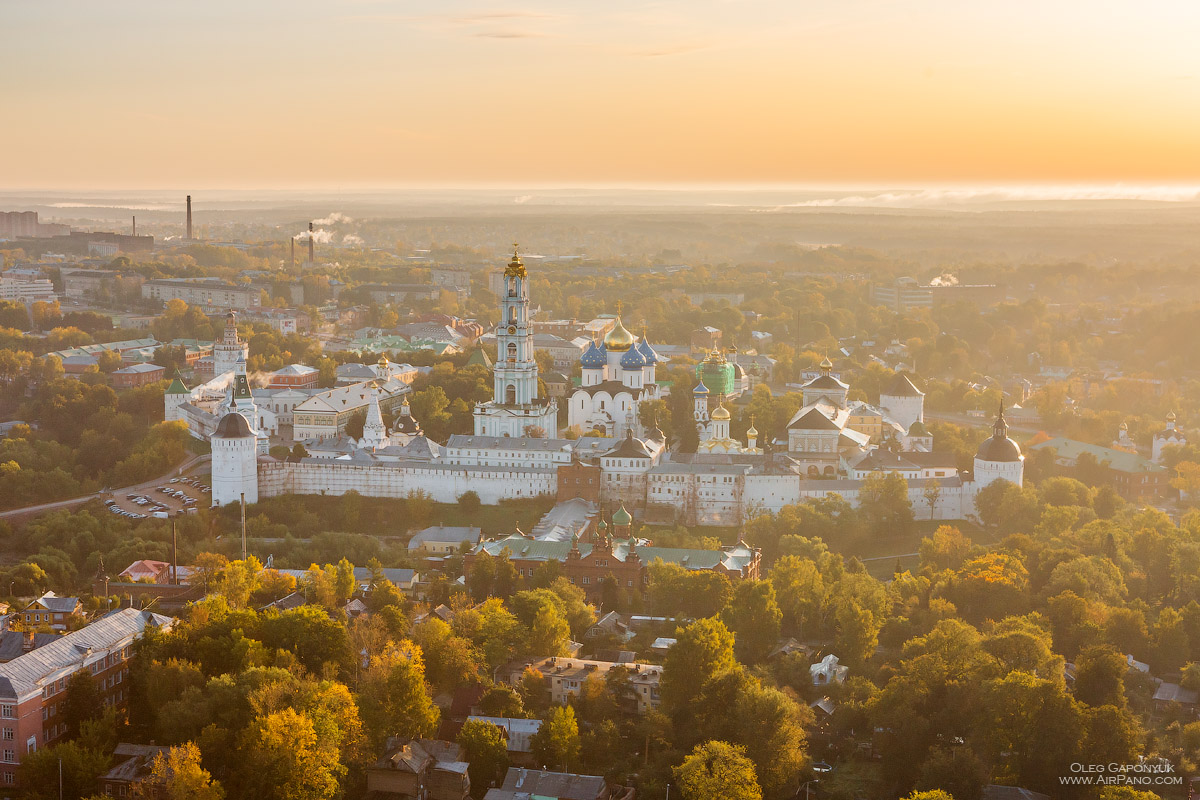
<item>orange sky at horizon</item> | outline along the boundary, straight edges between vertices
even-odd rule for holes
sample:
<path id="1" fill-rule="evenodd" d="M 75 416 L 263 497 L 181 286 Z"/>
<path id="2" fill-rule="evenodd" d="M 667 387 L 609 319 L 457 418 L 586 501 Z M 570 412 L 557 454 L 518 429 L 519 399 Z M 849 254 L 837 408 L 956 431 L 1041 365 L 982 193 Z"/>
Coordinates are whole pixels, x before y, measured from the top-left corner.
<path id="1" fill-rule="evenodd" d="M 7 114 L 0 126 L 0 189 L 142 187 L 549 183 L 701 183 L 1180 182 L 1200 180 L 1200 73 L 1192 37 L 1200 25 L 1200 4 L 1161 2 L 962 3 L 945 0 L 906 4 L 884 0 L 712 0 L 596 3 L 537 0 L 518 6 L 478 0 L 455 0 L 434 4 L 378 0 L 156 3 L 149 0 L 67 1 L 59 4 L 11 3 L 0 6 L 0 26 L 16 34 L 0 52 L 0 71 L 9 76 Z"/>

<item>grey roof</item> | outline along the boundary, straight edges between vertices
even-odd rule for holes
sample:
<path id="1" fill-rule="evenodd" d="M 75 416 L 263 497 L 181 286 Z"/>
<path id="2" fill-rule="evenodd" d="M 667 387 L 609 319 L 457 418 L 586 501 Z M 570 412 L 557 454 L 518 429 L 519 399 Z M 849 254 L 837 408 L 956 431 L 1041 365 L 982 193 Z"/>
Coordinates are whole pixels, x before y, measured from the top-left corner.
<path id="1" fill-rule="evenodd" d="M 1152 698 L 1157 701 L 1174 702 L 1184 704 L 1195 704 L 1200 697 L 1200 693 L 1194 690 L 1184 688 L 1179 685 L 1174 683 L 1164 682 L 1159 686 Z"/>
<path id="2" fill-rule="evenodd" d="M 804 385 L 804 389 L 816 389 L 845 390 L 849 388 L 848 384 L 844 383 L 831 375 L 827 375 L 818 376 Z"/>
<path id="3" fill-rule="evenodd" d="M 518 450 L 539 451 L 544 452 L 569 450 L 572 446 L 571 440 L 563 439 L 516 437 L 477 436 L 461 434 L 454 434 L 448 440 L 447 447 L 459 448 Z"/>
<path id="4" fill-rule="evenodd" d="M 814 407 L 788 424 L 787 428 L 792 429 L 792 428 L 809 430 L 842 430 L 840 426 L 817 408 Z"/>
<path id="5" fill-rule="evenodd" d="M 623 382 L 615 380 L 608 380 L 594 385 L 575 387 L 574 391 L 581 391 L 593 396 L 597 393 L 601 392 L 605 392 L 612 396 L 622 393 L 630 394 L 635 399 L 639 398 L 645 390 L 640 388 L 633 388 L 626 386 Z"/>
<path id="6" fill-rule="evenodd" d="M 989 785 L 984 788 L 981 796 L 982 800 L 1052 800 L 1049 796 L 1026 789 L 1018 787 L 995 785 Z"/>
<path id="7" fill-rule="evenodd" d="M 254 435 L 245 419 L 241 414 L 234 412 L 229 412 L 222 418 L 213 434 L 213 438 L 252 438 Z"/>
<path id="8" fill-rule="evenodd" d="M 631 430 L 623 441 L 603 455 L 620 458 L 627 458 L 650 459 L 653 457 L 643 441 L 632 436 Z"/>
<path id="9" fill-rule="evenodd" d="M 0 634 L 0 662 L 10 662 L 24 653 L 24 631 L 7 630 Z M 33 649 L 46 645 L 58 639 L 60 634 L 52 633 L 33 633 Z"/>
<path id="10" fill-rule="evenodd" d="M 282 597 L 262 608 L 263 611 L 273 608 L 279 611 L 288 611 L 306 605 L 307 601 L 302 591 L 294 591 L 289 594 Z"/>
<path id="11" fill-rule="evenodd" d="M 1021 454 L 1019 446 L 1010 438 L 993 436 L 981 442 L 976 457 L 984 461 L 997 462 L 1012 462 L 1020 460 Z"/>
<path id="12" fill-rule="evenodd" d="M 176 622 L 173 618 L 142 610 L 127 608 L 111 613 L 77 631 L 72 632 L 0 666 L 0 697 L 19 698 L 40 690 L 40 682 L 58 671 L 77 670 L 85 661 L 90 651 L 105 652 L 126 638 L 137 638 L 147 626 L 169 628 Z"/>
<path id="13" fill-rule="evenodd" d="M 73 613 L 79 605 L 79 598 L 75 597 L 60 597 L 52 592 L 47 592 L 42 596 L 34 601 L 27 608 L 33 607 L 34 603 L 39 603 L 50 611 L 56 613 Z"/>
<path id="14" fill-rule="evenodd" d="M 540 771 L 510 767 L 501 789 L 506 792 L 528 793 L 533 796 L 551 798 L 562 800 L 593 800 L 606 796 L 606 783 L 603 777 L 565 773 Z"/>
<path id="15" fill-rule="evenodd" d="M 398 585 L 411 582 L 415 576 L 415 570 L 398 568 L 384 568 L 380 570 L 386 580 Z M 371 570 L 365 567 L 355 567 L 353 572 L 355 580 L 361 583 L 370 579 L 371 575 Z M 279 573 L 290 575 L 298 580 L 307 574 L 307 570 L 289 569 L 277 569 Z"/>
<path id="16" fill-rule="evenodd" d="M 474 544 L 480 540 L 481 529 L 477 527 L 465 526 L 443 526 L 439 525 L 428 527 L 414 534 L 408 545 L 409 549 L 414 549 L 421 544 L 428 542 L 433 543 L 458 544 L 464 542 Z"/>
<path id="17" fill-rule="evenodd" d="M 123 781 L 131 783 L 149 775 L 154 758 L 159 753 L 166 754 L 170 748 L 165 746 L 141 745 L 135 745 L 122 743 L 118 745 L 114 752 L 115 756 L 124 758 L 102 776 L 101 780 Z"/>
<path id="18" fill-rule="evenodd" d="M 925 394 L 911 381 L 905 373 L 898 372 L 886 391 L 882 392 L 880 396 L 914 397 Z"/>

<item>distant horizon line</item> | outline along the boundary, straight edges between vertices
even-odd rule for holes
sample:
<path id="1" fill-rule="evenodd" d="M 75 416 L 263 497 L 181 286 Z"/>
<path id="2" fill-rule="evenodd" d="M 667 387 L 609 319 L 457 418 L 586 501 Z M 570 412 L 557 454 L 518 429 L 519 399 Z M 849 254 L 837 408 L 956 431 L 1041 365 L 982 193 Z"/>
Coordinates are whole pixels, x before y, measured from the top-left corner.
<path id="1" fill-rule="evenodd" d="M 1046 181 L 952 181 L 926 182 L 916 181 L 824 183 L 769 182 L 663 182 L 645 183 L 625 182 L 518 182 L 328 183 L 236 187 L 225 185 L 171 186 L 48 186 L 0 187 L 0 195 L 20 194 L 145 193 L 185 194 L 191 192 L 287 194 L 322 192 L 357 192 L 367 194 L 401 192 L 612 192 L 694 192 L 717 191 L 748 192 L 869 192 L 880 193 L 899 192 L 915 194 L 929 192 L 964 193 L 1029 193 L 1043 198 L 1064 193 L 1069 199 L 1079 195 L 1134 198 L 1145 193 L 1200 194 L 1200 178 L 1189 181 L 1102 181 L 1080 182 Z"/>

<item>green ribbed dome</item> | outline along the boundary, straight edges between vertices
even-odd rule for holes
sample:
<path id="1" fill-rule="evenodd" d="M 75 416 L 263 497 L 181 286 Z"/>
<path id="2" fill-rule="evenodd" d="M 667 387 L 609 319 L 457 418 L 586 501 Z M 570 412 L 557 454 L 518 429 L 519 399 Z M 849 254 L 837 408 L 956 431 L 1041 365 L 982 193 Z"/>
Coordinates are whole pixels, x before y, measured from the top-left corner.
<path id="1" fill-rule="evenodd" d="M 613 514 L 612 520 L 614 526 L 625 526 L 631 524 L 632 520 L 632 516 L 626 510 L 622 504 L 619 508 L 618 511 Z"/>

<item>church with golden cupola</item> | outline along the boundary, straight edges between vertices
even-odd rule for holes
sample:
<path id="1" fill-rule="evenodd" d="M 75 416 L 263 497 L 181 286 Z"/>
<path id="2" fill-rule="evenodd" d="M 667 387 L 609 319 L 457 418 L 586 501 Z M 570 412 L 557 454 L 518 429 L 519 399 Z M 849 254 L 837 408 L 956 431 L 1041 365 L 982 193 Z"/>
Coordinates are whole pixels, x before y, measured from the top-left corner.
<path id="1" fill-rule="evenodd" d="M 538 397 L 538 368 L 534 351 L 533 324 L 531 320 L 527 272 L 515 244 L 513 255 L 504 272 L 504 286 L 501 301 L 501 316 L 496 328 L 497 354 L 493 372 L 494 392 L 492 400 L 477 405 L 474 411 L 474 432 L 476 436 L 503 437 L 558 437 L 557 406 L 555 400 Z"/>
<path id="2" fill-rule="evenodd" d="M 584 432 L 596 432 L 608 437 L 621 438 L 629 431 L 642 436 L 638 412 L 641 401 L 656 399 L 662 396 L 655 374 L 660 358 L 643 334 L 640 339 L 625 327 L 618 312 L 615 326 L 599 344 L 592 342 L 581 355 L 581 384 L 568 397 L 568 425 Z"/>

